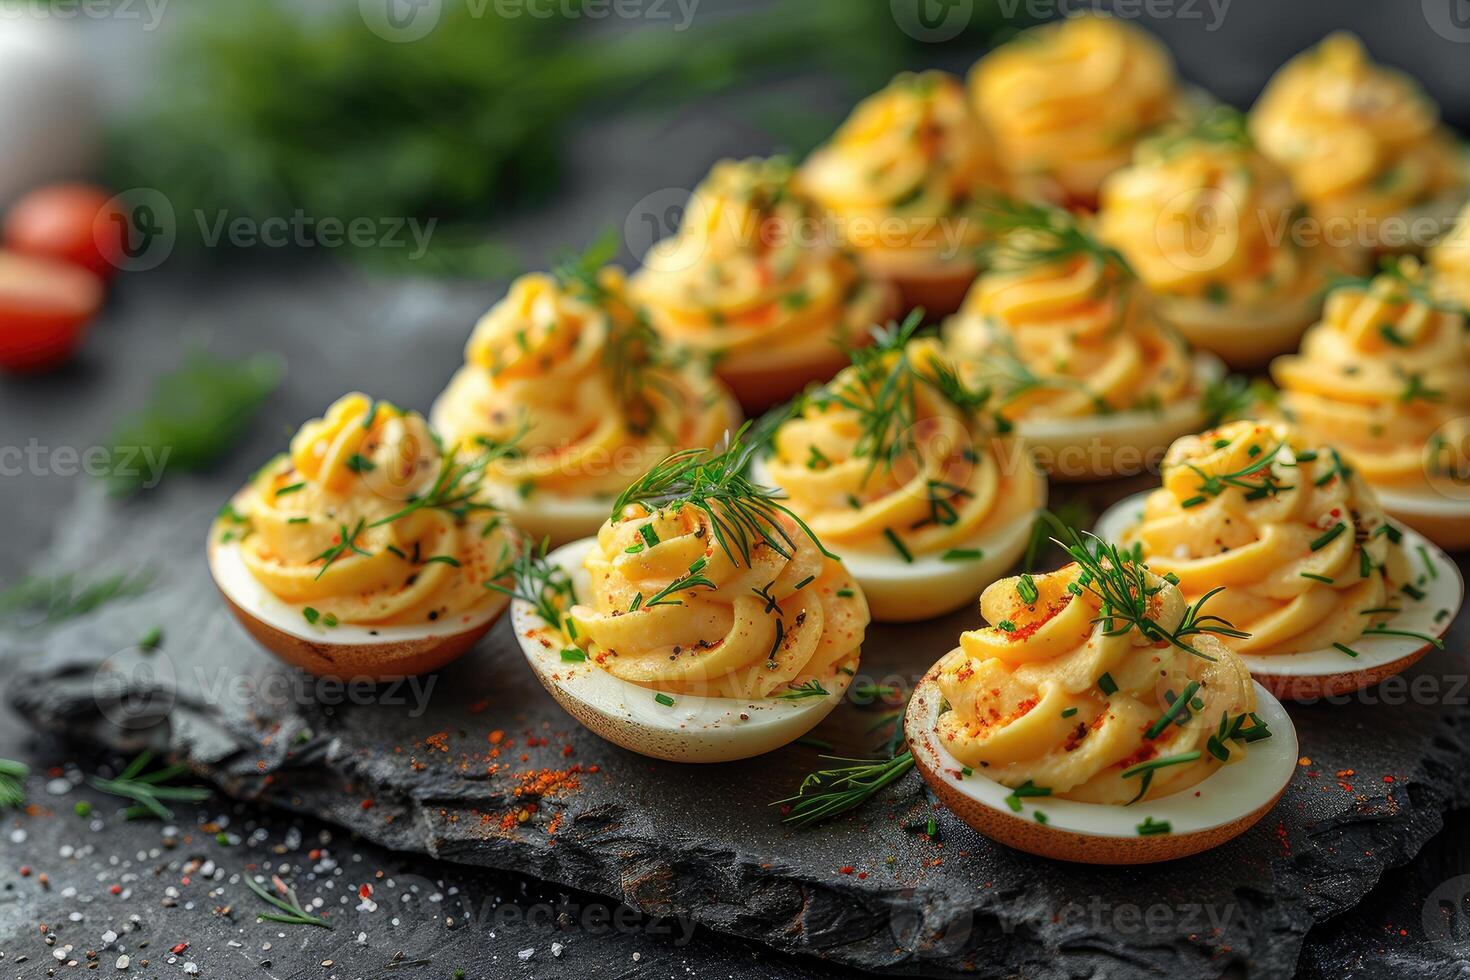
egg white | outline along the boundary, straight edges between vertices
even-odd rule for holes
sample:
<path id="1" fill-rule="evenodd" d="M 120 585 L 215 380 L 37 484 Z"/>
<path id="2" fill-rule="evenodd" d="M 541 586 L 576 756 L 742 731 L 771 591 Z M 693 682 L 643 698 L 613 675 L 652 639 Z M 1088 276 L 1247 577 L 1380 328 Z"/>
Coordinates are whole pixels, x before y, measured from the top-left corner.
<path id="1" fill-rule="evenodd" d="M 1016 420 L 1015 429 L 1022 439 L 1036 450 L 1037 459 L 1048 469 L 1051 479 L 1066 482 L 1131 475 L 1141 471 L 1145 463 L 1158 457 L 1176 437 L 1200 429 L 1207 418 L 1199 397 L 1163 407 L 1161 412 L 1137 410 L 1065 418 Z M 1194 389 L 1202 394 L 1211 383 L 1222 379 L 1226 371 L 1220 359 L 1205 351 L 1196 351 L 1193 359 Z M 1082 451 L 1080 468 L 1072 465 L 1079 447 Z M 1126 468 L 1109 462 L 1110 457 L 1120 461 L 1126 456 Z"/>
<path id="2" fill-rule="evenodd" d="M 239 542 L 211 542 L 208 552 L 209 569 L 219 590 L 237 607 L 265 625 L 313 644 L 333 646 L 374 646 L 457 635 L 493 623 L 509 602 L 508 596 L 488 590 L 484 606 L 471 614 L 449 617 L 439 621 L 393 626 L 370 626 L 343 622 L 330 628 L 319 620 L 315 625 L 306 620 L 304 610 L 311 605 L 321 606 L 323 613 L 330 612 L 330 601 L 297 604 L 285 602 L 271 592 L 252 575 L 241 554 Z"/>
<path id="3" fill-rule="evenodd" d="M 1047 506 L 1047 485 L 1045 475 L 1035 470 L 1038 505 L 1025 518 L 953 546 L 957 549 L 979 549 L 983 557 L 972 561 L 946 561 L 940 553 L 914 555 L 913 562 L 907 562 L 886 542 L 874 547 L 856 548 L 823 543 L 840 557 L 845 567 L 864 591 L 873 620 L 884 622 L 910 622 L 934 618 L 966 605 L 1013 566 L 1025 551 L 1036 516 Z M 751 475 L 756 483 L 770 487 L 775 486 L 763 459 L 752 460 Z"/>
<path id="4" fill-rule="evenodd" d="M 842 701 L 852 677 L 842 672 L 822 681 L 828 695 L 798 700 L 717 698 L 672 693 L 673 706 L 656 701 L 656 691 L 617 678 L 591 661 L 564 661 L 560 655 L 566 643 L 545 641 L 540 635 L 551 628 L 527 601 L 516 599 L 511 606 L 512 623 L 519 643 L 534 673 L 565 710 L 595 734 L 634 753 L 675 762 L 708 763 L 744 759 L 775 750 L 806 734 Z M 591 578 L 583 567 L 583 558 L 597 542 L 593 537 L 564 546 L 547 556 L 550 562 L 568 571 L 579 601 L 591 598 Z"/>
<path id="5" fill-rule="evenodd" d="M 1442 496 L 1399 491 L 1374 487 L 1375 492 L 1384 508 L 1390 515 L 1428 537 L 1441 547 L 1452 550 L 1470 549 L 1470 499 L 1460 499 Z"/>
<path id="6" fill-rule="evenodd" d="M 1156 296 L 1155 303 L 1158 313 L 1196 348 L 1213 353 L 1235 368 L 1254 368 L 1262 366 L 1276 355 L 1295 351 L 1303 334 L 1318 319 L 1322 306 L 1322 296 L 1312 295 L 1295 301 L 1264 308 L 1212 303 L 1201 299 Z"/>
<path id="7" fill-rule="evenodd" d="M 1271 808 L 1290 782 L 1298 760 L 1298 741 L 1291 720 L 1280 703 L 1258 683 L 1255 688 L 1256 714 L 1267 724 L 1273 736 L 1250 744 L 1242 760 L 1222 766 L 1201 782 L 1170 795 L 1129 805 L 1109 805 L 1046 797 L 1022 797 L 1022 812 L 1015 813 L 1006 802 L 1014 791 L 973 768 L 965 775 L 965 766 L 948 753 L 935 729 L 944 701 L 933 670 L 916 688 L 905 716 L 905 734 L 917 767 L 944 804 L 979 833 L 1016 848 L 1047 857 L 1097 864 L 1143 864 L 1186 856 L 1219 845 L 1245 831 Z M 1169 833 L 1141 836 L 1137 828 L 1146 818 L 1170 824 Z M 1036 812 L 1043 814 L 1045 825 L 1036 820 Z"/>
<path id="8" fill-rule="evenodd" d="M 1303 700 L 1362 689 L 1410 667 L 1430 649 L 1430 645 L 1414 637 L 1386 636 L 1363 636 L 1346 644 L 1359 653 L 1355 658 L 1333 647 L 1288 654 L 1240 655 L 1253 676 L 1282 697 Z M 1385 628 L 1441 637 L 1447 633 L 1463 601 L 1464 584 L 1457 566 L 1444 552 L 1411 528 L 1393 522 L 1403 534 L 1402 545 L 1413 569 L 1422 570 L 1418 548 L 1422 547 L 1437 575 L 1431 576 L 1425 571 L 1416 586 L 1424 592 L 1424 598 L 1417 600 L 1402 592 L 1392 598 L 1403 610 L 1386 623 Z M 1106 511 L 1097 522 L 1095 533 L 1107 542 L 1120 543 L 1124 532 L 1141 521 L 1148 491 L 1127 497 Z"/>

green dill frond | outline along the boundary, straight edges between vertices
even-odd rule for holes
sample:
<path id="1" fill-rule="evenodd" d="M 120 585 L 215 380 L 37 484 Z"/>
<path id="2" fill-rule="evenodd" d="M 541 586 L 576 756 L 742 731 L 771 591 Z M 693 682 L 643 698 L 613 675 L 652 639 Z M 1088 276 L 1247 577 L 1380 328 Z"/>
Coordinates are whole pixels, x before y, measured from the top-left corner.
<path id="1" fill-rule="evenodd" d="M 1108 267 L 1120 275 L 1132 277 L 1131 270 L 1120 252 L 1102 243 L 1084 228 L 1079 218 L 1066 210 L 1048 205 L 1020 201 L 998 195 L 991 195 L 977 202 L 978 220 L 992 239 L 982 250 L 982 259 L 987 266 L 998 271 L 1018 271 L 1084 257 Z"/>

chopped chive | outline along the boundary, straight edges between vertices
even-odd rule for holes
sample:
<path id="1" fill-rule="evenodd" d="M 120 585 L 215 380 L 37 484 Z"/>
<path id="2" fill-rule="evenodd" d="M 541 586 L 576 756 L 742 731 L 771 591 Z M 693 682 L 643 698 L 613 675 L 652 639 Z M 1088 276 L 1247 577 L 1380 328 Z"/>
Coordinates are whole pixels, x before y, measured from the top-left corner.
<path id="1" fill-rule="evenodd" d="M 1104 694 L 1110 696 L 1118 692 L 1118 688 L 1114 680 L 1109 673 L 1105 673 L 1097 680 L 1097 686 L 1102 690 Z"/>
<path id="2" fill-rule="evenodd" d="M 423 564 L 439 563 L 446 564 L 456 568 L 462 567 L 460 561 L 453 557 L 448 555 L 435 555 L 424 560 Z"/>
<path id="3" fill-rule="evenodd" d="M 1191 508 L 1203 504 L 1207 501 L 1207 497 L 1200 495 L 1195 495 L 1181 502 L 1181 507 L 1186 508 Z"/>
<path id="4" fill-rule="evenodd" d="M 1311 551 L 1315 552 L 1325 547 L 1339 536 L 1346 530 L 1346 524 L 1340 521 L 1320 536 L 1311 542 L 1309 546 Z"/>
<path id="5" fill-rule="evenodd" d="M 295 493 L 304 489 L 307 484 L 303 481 L 283 487 L 279 488 L 275 491 L 275 496 L 279 497 Z"/>
<path id="6" fill-rule="evenodd" d="M 637 611 L 642 605 L 644 598 L 642 593 L 638 591 L 635 595 L 631 603 L 630 602 L 629 612 Z"/>
<path id="7" fill-rule="evenodd" d="M 400 549 L 393 545 L 387 545 L 385 549 L 399 558 L 405 561 L 408 561 L 408 556 Z"/>
<path id="8" fill-rule="evenodd" d="M 624 549 L 624 553 L 629 554 L 638 554 L 645 550 L 644 544 L 640 542 L 641 543 L 636 543 Z"/>
<path id="9" fill-rule="evenodd" d="M 560 659 L 565 662 L 585 662 L 587 657 L 585 652 L 577 648 L 567 648 L 560 651 Z"/>
<path id="10" fill-rule="evenodd" d="M 1027 605 L 1034 605 L 1040 597 L 1031 575 L 1023 573 L 1020 577 L 1016 589 L 1019 596 Z"/>
<path id="11" fill-rule="evenodd" d="M 1141 823 L 1137 826 L 1137 831 L 1140 836 L 1144 836 L 1161 835 L 1170 833 L 1172 829 L 1171 824 L 1167 821 L 1156 821 L 1151 817 L 1146 817 L 1145 821 Z"/>
<path id="12" fill-rule="evenodd" d="M 1015 632 L 1016 626 L 1012 621 L 1005 619 L 996 624 L 996 627 L 1000 630 L 1007 633 Z"/>
<path id="13" fill-rule="evenodd" d="M 310 522 L 310 518 L 306 517 L 293 517 L 288 519 L 288 524 L 296 525 L 297 524 L 306 524 Z"/>
<path id="14" fill-rule="evenodd" d="M 1304 450 L 1296 453 L 1296 460 L 1299 462 L 1309 462 L 1314 461 L 1318 458 L 1318 454 L 1314 451 Z"/>
<path id="15" fill-rule="evenodd" d="M 984 552 L 980 549 L 949 549 L 942 556 L 942 560 L 947 561 L 976 561 L 981 560 L 984 556 Z"/>
<path id="16" fill-rule="evenodd" d="M 322 624 L 329 628 L 334 628 L 339 625 L 339 621 L 335 615 L 331 613 L 327 613 L 322 616 Z"/>
<path id="17" fill-rule="evenodd" d="M 660 692 L 655 695 L 655 700 L 659 703 L 665 706 L 672 707 L 675 703 L 675 699 L 666 693 Z"/>
<path id="18" fill-rule="evenodd" d="M 1394 325 L 1389 323 L 1382 323 L 1379 328 L 1379 333 L 1385 341 L 1395 347 L 1404 348 L 1411 346 L 1410 341 L 1397 331 Z"/>
<path id="19" fill-rule="evenodd" d="M 1425 634 L 1412 631 L 1396 630 L 1390 629 L 1385 626 L 1376 626 L 1365 630 L 1363 635 L 1399 636 L 1421 640 L 1432 645 L 1438 649 L 1444 649 L 1443 639 Z"/>
<path id="20" fill-rule="evenodd" d="M 1426 597 L 1426 593 L 1411 584 L 1405 583 L 1400 590 L 1415 600 L 1422 600 Z"/>
<path id="21" fill-rule="evenodd" d="M 907 563 L 912 563 L 914 559 L 912 555 L 900 539 L 891 528 L 885 528 L 883 534 L 899 553 L 903 560 Z"/>
<path id="22" fill-rule="evenodd" d="M 1341 642 L 1334 642 L 1333 647 L 1343 653 L 1355 658 L 1359 656 L 1359 653 Z"/>
<path id="23" fill-rule="evenodd" d="M 638 531 L 640 535 L 649 548 L 654 547 L 661 542 L 656 531 L 651 524 L 644 524 L 639 526 Z"/>
<path id="24" fill-rule="evenodd" d="M 1061 711 L 1061 717 L 1068 718 L 1077 714 L 1079 709 L 1075 706 L 1066 708 Z"/>
<path id="25" fill-rule="evenodd" d="M 937 822 L 934 817 L 930 817 L 927 822 L 926 827 L 926 836 L 932 839 L 937 838 Z"/>
<path id="26" fill-rule="evenodd" d="M 312 607 L 307 607 L 303 609 L 303 615 L 307 622 L 314 625 L 318 622 L 321 616 L 320 612 L 316 609 Z"/>
<path id="27" fill-rule="evenodd" d="M 815 580 L 815 576 L 808 576 L 795 585 L 795 591 L 800 591 Z"/>
<path id="28" fill-rule="evenodd" d="M 1439 574 L 1425 546 L 1421 544 L 1417 546 L 1417 550 L 1421 558 L 1430 579 L 1437 579 Z"/>
<path id="29" fill-rule="evenodd" d="M 1301 577 L 1328 584 L 1334 584 L 1335 580 L 1331 577 L 1314 573 L 1306 572 L 1301 572 Z"/>
<path id="30" fill-rule="evenodd" d="M 855 593 L 852 589 L 844 588 L 836 591 L 836 596 L 844 598 L 854 597 Z"/>
<path id="31" fill-rule="evenodd" d="M 1047 797 L 1052 794 L 1051 788 L 1035 786 L 1029 778 L 1022 786 L 1014 788 L 1012 793 L 1004 799 L 1007 805 L 1013 812 L 1022 812 L 1022 798 Z"/>
<path id="32" fill-rule="evenodd" d="M 1187 702 L 1194 697 L 1200 686 L 1199 681 L 1191 681 L 1185 688 L 1182 694 L 1174 701 L 1160 718 L 1145 732 L 1145 737 L 1149 739 L 1157 738 L 1175 719 L 1183 710 Z"/>
<path id="33" fill-rule="evenodd" d="M 346 464 L 347 468 L 355 473 L 361 474 L 372 471 L 376 469 L 376 464 L 371 460 L 359 454 L 354 453 L 349 458 Z"/>
<path id="34" fill-rule="evenodd" d="M 1033 816 L 1036 822 L 1044 826 L 1048 824 L 1048 819 L 1045 813 L 1039 810 L 1033 812 Z"/>
<path id="35" fill-rule="evenodd" d="M 164 635 L 162 627 L 155 627 L 147 632 L 139 642 L 138 646 L 145 651 L 154 651 L 160 648 L 162 644 Z"/>

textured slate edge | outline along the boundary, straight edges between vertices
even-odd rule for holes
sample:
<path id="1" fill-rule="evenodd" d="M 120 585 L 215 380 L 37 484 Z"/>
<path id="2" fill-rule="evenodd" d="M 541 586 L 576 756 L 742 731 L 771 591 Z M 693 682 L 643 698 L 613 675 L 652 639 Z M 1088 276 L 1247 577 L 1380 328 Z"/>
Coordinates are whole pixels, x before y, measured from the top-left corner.
<path id="1" fill-rule="evenodd" d="M 209 707 L 178 703 L 168 724 L 141 732 L 120 731 L 99 715 L 89 686 L 85 698 L 67 694 L 93 675 L 92 665 L 81 664 L 50 674 L 21 674 L 12 685 L 11 704 L 36 727 L 95 746 L 130 752 L 146 744 L 175 751 L 231 796 L 326 818 L 386 847 L 471 865 L 520 871 L 546 880 L 612 896 L 653 915 L 684 914 L 718 931 L 869 970 L 932 975 L 1007 975 L 1019 970 L 1031 976 L 1137 976 L 1156 971 L 1158 950 L 1141 957 L 1120 935 L 1082 929 L 1058 936 L 1037 928 L 1038 910 L 1027 907 L 1024 893 L 987 895 L 978 917 L 970 903 L 893 891 L 876 903 L 872 895 L 829 880 L 817 880 L 730 850 L 696 849 L 683 842 L 641 834 L 623 808 L 607 805 L 583 811 L 552 847 L 543 838 L 452 841 L 439 832 L 447 806 L 462 806 L 462 781 L 420 773 L 421 785 L 408 793 L 389 766 L 333 754 L 336 743 L 325 740 L 286 763 L 287 736 L 262 746 L 255 731 L 229 731 Z M 1314 852 L 1299 848 L 1286 861 L 1311 884 L 1302 897 L 1236 890 L 1236 901 L 1258 945 L 1220 957 L 1203 942 L 1172 951 L 1179 970 L 1219 972 L 1234 964 L 1257 976 L 1291 976 L 1309 927 L 1355 906 L 1388 870 L 1408 862 L 1443 825 L 1442 812 L 1470 801 L 1470 770 L 1457 762 L 1470 735 L 1470 712 L 1449 713 L 1418 773 L 1396 785 L 1387 797 L 1356 803 L 1341 819 L 1321 824 L 1311 836 Z M 1315 860 L 1315 848 L 1390 856 L 1367 874 L 1349 874 Z M 912 774 L 875 807 L 921 799 L 919 778 Z M 264 777 L 290 770 L 291 790 L 283 790 Z M 298 722 L 306 728 L 330 720 L 303 713 Z M 1386 828 L 1408 812 L 1410 831 Z M 485 806 L 510 802 L 486 790 Z M 359 805 L 363 797 L 375 800 L 370 814 Z M 598 836 L 596 848 L 577 842 Z"/>

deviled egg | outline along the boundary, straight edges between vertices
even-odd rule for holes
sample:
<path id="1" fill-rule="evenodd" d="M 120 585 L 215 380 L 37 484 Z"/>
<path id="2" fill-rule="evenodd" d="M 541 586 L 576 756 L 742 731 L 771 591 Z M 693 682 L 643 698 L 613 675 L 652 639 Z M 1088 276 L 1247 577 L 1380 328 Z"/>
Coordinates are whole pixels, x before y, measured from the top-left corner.
<path id="1" fill-rule="evenodd" d="M 734 398 L 698 358 L 662 346 L 641 313 L 628 304 L 621 271 L 612 267 L 596 270 L 570 265 L 551 275 L 523 275 L 477 325 L 466 347 L 466 362 L 433 405 L 430 416 L 436 431 L 472 459 L 486 442 L 510 446 L 490 460 L 484 470 L 485 493 L 532 539 L 562 543 L 594 533 L 605 519 L 612 499 L 656 462 L 677 449 L 708 445 L 743 418 Z"/>
<path id="2" fill-rule="evenodd" d="M 987 403 L 988 393 L 967 388 L 936 339 L 911 339 L 919 319 L 912 317 L 902 325 L 875 332 L 876 343 L 852 352 L 853 363 L 831 382 L 802 398 L 799 410 L 774 431 L 770 456 L 754 462 L 755 479 L 785 491 L 788 506 L 838 555 L 863 588 L 875 620 L 908 621 L 931 618 L 966 604 L 1021 557 L 1036 516 L 1046 506 L 1047 482 L 1021 441 L 994 421 Z"/>
<path id="3" fill-rule="evenodd" d="M 1242 660 L 1218 642 L 1197 607 L 1188 605 L 1179 589 L 1115 549 L 1078 542 L 1068 549 L 1080 561 L 1052 573 L 1001 580 L 983 593 L 980 610 L 990 626 L 961 634 L 959 646 L 940 660 L 915 689 L 905 715 L 905 732 L 916 766 L 943 804 L 982 835 L 1032 854 L 1098 864 L 1140 864 L 1182 857 L 1222 844 L 1246 830 L 1273 808 L 1297 766 L 1297 742 L 1290 718 L 1267 690 L 1253 683 Z"/>
<path id="4" fill-rule="evenodd" d="M 1028 30 L 980 59 L 970 73 L 969 86 L 976 111 L 997 142 L 1014 193 L 1021 198 L 1087 208 L 1095 207 L 1102 182 L 1110 173 L 1126 165 L 1137 141 L 1155 127 L 1188 113 L 1188 102 L 1178 87 L 1173 61 L 1165 47 L 1149 34 L 1119 19 L 1103 15 L 1079 15 Z"/>
<path id="5" fill-rule="evenodd" d="M 989 138 L 968 106 L 961 81 L 942 71 L 898 75 L 889 85 L 860 103 L 827 144 L 815 150 L 799 171 L 799 185 L 829 212 L 842 238 L 856 250 L 869 274 L 898 286 L 905 309 L 921 308 L 938 317 L 956 310 L 978 270 L 975 251 L 983 239 L 983 229 L 970 211 L 975 201 L 1004 189 L 1004 180 Z"/>
<path id="6" fill-rule="evenodd" d="M 890 286 L 867 275 L 817 206 L 793 188 L 791 165 L 780 159 L 718 162 L 690 198 L 677 233 L 652 246 L 630 283 L 630 293 L 646 310 L 654 329 L 668 342 L 705 356 L 747 409 L 759 410 L 790 397 L 808 383 L 830 377 L 844 362 L 838 346 L 860 339 L 867 327 L 896 313 L 897 296 Z"/>
<path id="7" fill-rule="evenodd" d="M 1097 534 L 1136 551 L 1154 572 L 1176 580 L 1187 602 L 1196 602 L 1213 593 L 1208 609 L 1238 628 L 1219 640 L 1239 655 L 1255 679 L 1281 697 L 1303 700 L 1365 688 L 1408 668 L 1441 641 L 1461 603 L 1463 588 L 1457 566 L 1431 542 L 1389 520 L 1372 490 L 1334 448 L 1310 445 L 1285 422 L 1239 421 L 1176 441 L 1165 458 L 1160 489 L 1123 500 L 1101 518 Z"/>
<path id="8" fill-rule="evenodd" d="M 1235 367 L 1260 367 L 1270 357 L 1292 350 L 1319 313 L 1330 266 L 1327 248 L 1305 246 L 1289 231 L 1302 206 L 1285 172 L 1254 149 L 1242 114 L 1221 106 L 1139 145 L 1131 165 L 1111 175 L 1103 185 L 1097 236 L 1119 249 L 1153 295 L 1158 313 L 1198 349 L 1211 351 Z"/>
<path id="9" fill-rule="evenodd" d="M 1451 219 L 1465 198 L 1468 157 L 1451 132 L 1441 124 L 1438 108 L 1412 77 L 1371 61 L 1359 38 L 1340 31 L 1286 63 L 1268 83 L 1250 113 L 1251 130 L 1260 149 L 1286 169 L 1326 235 L 1369 252 L 1420 251 L 1428 242 L 1416 240 L 1415 224 L 1425 219 L 1432 229 Z"/>
<path id="10" fill-rule="evenodd" d="M 270 461 L 223 509 L 211 528 L 207 548 L 210 571 L 230 610 L 254 638 L 284 660 L 317 675 L 378 679 L 416 674 L 438 668 L 471 648 L 507 607 L 507 597 L 484 584 L 502 578 L 521 546 L 519 536 L 480 492 L 477 467 L 440 451 L 423 417 L 353 392 L 334 403 L 321 418 L 306 423 L 291 441 L 290 452 Z"/>
<path id="11" fill-rule="evenodd" d="M 840 702 L 857 668 L 869 615 L 863 591 L 833 555 L 766 489 L 751 484 L 743 475 L 751 452 L 737 441 L 710 456 L 695 450 L 672 456 L 623 493 L 595 538 L 572 543 L 543 558 L 530 554 L 521 562 L 512 616 L 516 634 L 534 673 L 569 714 L 598 735 L 633 752 L 677 762 L 721 762 L 763 754 L 803 736 Z"/>
<path id="12" fill-rule="evenodd" d="M 944 323 L 944 341 L 969 382 L 991 388 L 997 413 L 1013 424 L 1054 480 L 1075 480 L 1126 475 L 1148 469 L 1173 439 L 1206 423 L 1205 392 L 1225 374 L 1216 357 L 1196 351 L 1155 315 L 1149 297 L 1117 253 L 1099 243 L 1077 218 L 1059 209 L 1018 203 L 996 204 L 990 219 L 1001 232 L 989 252 L 990 269 L 976 282 L 959 313 Z"/>
<path id="13" fill-rule="evenodd" d="M 1334 446 L 1373 489 L 1387 512 L 1449 550 L 1470 547 L 1470 357 L 1464 311 L 1443 305 L 1430 294 L 1423 271 L 1413 258 L 1392 262 L 1374 279 L 1340 285 L 1328 295 L 1322 320 L 1308 331 L 1298 354 L 1282 356 L 1271 363 L 1271 373 L 1281 392 L 1275 410 L 1298 427 L 1308 444 Z"/>

